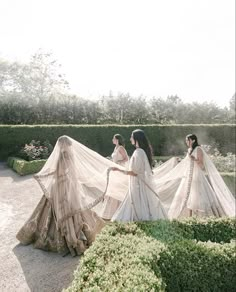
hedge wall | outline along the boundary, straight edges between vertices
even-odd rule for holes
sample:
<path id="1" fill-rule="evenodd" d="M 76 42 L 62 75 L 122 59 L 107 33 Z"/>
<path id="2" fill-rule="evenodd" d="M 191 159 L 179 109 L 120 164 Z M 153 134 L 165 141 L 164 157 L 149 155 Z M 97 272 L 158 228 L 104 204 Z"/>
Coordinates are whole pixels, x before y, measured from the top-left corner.
<path id="1" fill-rule="evenodd" d="M 87 250 L 74 274 L 74 280 L 66 292 L 87 291 L 167 291 L 173 292 L 186 291 L 235 291 L 236 281 L 235 242 L 236 233 L 235 226 L 235 219 L 224 218 L 216 219 L 198 219 L 192 218 L 184 221 L 166 221 L 125 223 L 109 223 L 101 232 L 92 246 Z"/>
<path id="2" fill-rule="evenodd" d="M 126 147 L 129 154 L 133 153 L 133 147 L 129 141 L 131 132 L 135 129 L 139 128 L 144 129 L 153 147 L 155 155 L 179 155 L 186 151 L 185 136 L 190 133 L 195 133 L 199 138 L 199 143 L 216 146 L 224 155 L 228 152 L 235 153 L 235 125 L 168 125 L 164 126 L 160 125 L 134 125 L 130 126 L 110 125 L 93 126 L 89 125 L 36 125 L 32 126 L 24 125 L 9 126 L 5 125 L 0 125 L 0 160 L 5 160 L 9 155 L 14 156 L 20 148 L 20 147 L 34 139 L 42 141 L 49 140 L 53 146 L 58 138 L 58 137 L 65 134 L 75 139 L 101 154 L 106 156 L 112 153 L 114 146 L 111 141 L 114 134 L 119 133 L 123 135 L 126 140 Z"/>

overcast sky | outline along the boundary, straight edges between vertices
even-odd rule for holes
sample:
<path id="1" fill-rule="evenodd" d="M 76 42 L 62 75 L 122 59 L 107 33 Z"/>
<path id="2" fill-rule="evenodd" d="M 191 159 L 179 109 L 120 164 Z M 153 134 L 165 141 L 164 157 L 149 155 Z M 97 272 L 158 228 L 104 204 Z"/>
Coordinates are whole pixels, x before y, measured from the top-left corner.
<path id="1" fill-rule="evenodd" d="M 65 74 L 73 92 L 84 97 L 96 97 L 108 94 L 110 90 L 115 94 L 119 92 L 129 93 L 133 96 L 143 95 L 149 97 L 166 97 L 170 95 L 177 95 L 185 102 L 200 101 L 212 101 L 221 106 L 228 106 L 229 100 L 235 92 L 235 0 L 92 0 L 0 0 L 0 57 L 7 59 L 15 59 L 19 61 L 25 61 L 40 48 L 52 52 L 55 57 L 62 65 L 62 70 Z"/>

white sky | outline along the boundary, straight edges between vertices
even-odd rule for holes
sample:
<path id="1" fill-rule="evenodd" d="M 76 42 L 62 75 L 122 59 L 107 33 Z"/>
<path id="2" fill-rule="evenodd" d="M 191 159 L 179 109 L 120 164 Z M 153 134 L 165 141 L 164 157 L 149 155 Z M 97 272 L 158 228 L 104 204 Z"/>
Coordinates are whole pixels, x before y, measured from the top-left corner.
<path id="1" fill-rule="evenodd" d="M 129 93 L 133 96 L 143 95 L 149 97 L 164 97 L 177 94 L 185 102 L 200 101 L 213 101 L 221 106 L 228 106 L 229 102 L 235 91 L 235 0 L 229 0 L 92 0 L 0 0 L 0 56 L 7 59 L 28 60 L 30 56 L 40 48 L 51 52 L 60 63 L 73 92 L 81 96 L 90 98 L 108 94 L 110 90 L 115 94 L 118 92 Z"/>

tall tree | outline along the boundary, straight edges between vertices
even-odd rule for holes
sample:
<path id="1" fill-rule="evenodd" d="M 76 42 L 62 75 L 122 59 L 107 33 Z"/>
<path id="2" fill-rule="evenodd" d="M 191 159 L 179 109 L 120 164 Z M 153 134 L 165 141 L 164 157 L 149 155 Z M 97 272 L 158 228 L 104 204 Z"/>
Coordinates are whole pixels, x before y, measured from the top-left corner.
<path id="1" fill-rule="evenodd" d="M 69 83 L 65 79 L 64 75 L 60 72 L 61 66 L 53 57 L 51 53 L 44 52 L 40 49 L 37 53 L 32 56 L 29 66 L 30 71 L 29 76 L 30 81 L 29 88 L 31 92 L 31 96 L 39 102 L 44 102 L 52 99 L 59 98 L 66 93 L 69 88 Z"/>
<path id="2" fill-rule="evenodd" d="M 17 62 L 7 62 L 3 60 L 0 60 L 0 95 L 3 99 L 16 98 L 27 102 L 38 103 L 48 101 L 53 98 L 59 97 L 64 94 L 69 87 L 69 85 L 62 73 L 60 73 L 61 65 L 53 58 L 52 54 L 40 50 L 31 57 L 30 63 L 24 64 Z"/>

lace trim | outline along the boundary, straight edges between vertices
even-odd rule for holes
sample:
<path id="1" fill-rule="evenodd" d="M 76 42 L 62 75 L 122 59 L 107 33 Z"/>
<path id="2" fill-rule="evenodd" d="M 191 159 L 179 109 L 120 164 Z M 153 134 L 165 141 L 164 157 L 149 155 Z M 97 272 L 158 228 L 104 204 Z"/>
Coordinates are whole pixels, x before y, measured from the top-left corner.
<path id="1" fill-rule="evenodd" d="M 41 188 L 42 189 L 44 194 L 51 203 L 50 195 L 42 182 L 41 183 L 40 176 L 39 175 L 35 175 L 33 176 L 39 184 Z M 48 175 L 44 175 L 42 176 L 46 176 Z"/>
<path id="2" fill-rule="evenodd" d="M 48 192 L 44 186 L 41 181 L 38 177 L 35 177 L 35 178 L 38 182 L 47 198 L 49 198 L 49 201 L 52 206 L 53 215 L 56 223 L 57 229 L 61 227 L 62 223 L 75 215 L 82 212 L 83 211 L 92 209 L 95 206 L 103 200 L 104 200 L 104 196 L 105 196 L 107 191 L 110 177 L 110 174 L 111 168 L 108 168 L 107 171 L 107 180 L 105 190 L 98 198 L 91 203 L 89 204 L 85 207 L 81 207 L 76 210 L 72 212 L 70 212 L 58 220 L 57 220 L 55 212 L 55 207 L 54 209 L 52 198 L 50 198 L 50 196 Z"/>
<path id="3" fill-rule="evenodd" d="M 186 206 L 187 206 L 187 202 L 189 198 L 191 187 L 193 175 L 194 163 L 193 159 L 192 161 L 191 159 L 190 162 L 189 177 L 187 187 L 186 196 L 183 203 L 181 210 L 179 214 L 181 214 Z"/>

